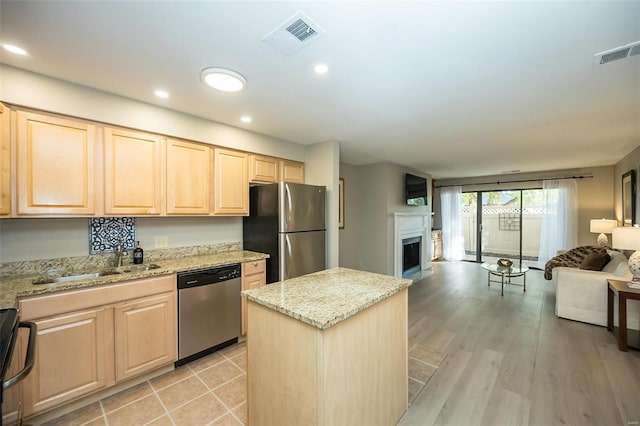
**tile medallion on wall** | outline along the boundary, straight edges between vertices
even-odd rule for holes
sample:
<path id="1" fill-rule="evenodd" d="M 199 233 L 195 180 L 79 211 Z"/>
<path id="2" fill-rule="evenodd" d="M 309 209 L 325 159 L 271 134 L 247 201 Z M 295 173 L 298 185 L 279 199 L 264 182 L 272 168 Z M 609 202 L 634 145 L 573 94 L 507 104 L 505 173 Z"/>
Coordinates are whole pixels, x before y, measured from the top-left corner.
<path id="1" fill-rule="evenodd" d="M 126 250 L 134 249 L 135 245 L 135 218 L 125 217 L 117 218 L 89 218 L 89 234 L 90 254 L 97 254 L 114 252 L 115 245 L 121 240 Z"/>

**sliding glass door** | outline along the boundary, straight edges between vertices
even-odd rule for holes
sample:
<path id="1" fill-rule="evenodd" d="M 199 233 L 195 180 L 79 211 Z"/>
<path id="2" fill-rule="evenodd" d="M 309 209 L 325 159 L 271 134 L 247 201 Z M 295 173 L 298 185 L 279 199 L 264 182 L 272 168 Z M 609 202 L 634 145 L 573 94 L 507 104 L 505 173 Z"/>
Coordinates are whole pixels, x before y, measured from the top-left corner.
<path id="1" fill-rule="evenodd" d="M 540 232 L 542 201 L 542 191 L 538 189 L 528 190 L 483 191 L 463 193 L 463 209 L 462 213 L 465 244 L 465 260 L 494 263 L 498 258 L 509 258 L 519 265 L 536 266 L 540 239 Z"/>

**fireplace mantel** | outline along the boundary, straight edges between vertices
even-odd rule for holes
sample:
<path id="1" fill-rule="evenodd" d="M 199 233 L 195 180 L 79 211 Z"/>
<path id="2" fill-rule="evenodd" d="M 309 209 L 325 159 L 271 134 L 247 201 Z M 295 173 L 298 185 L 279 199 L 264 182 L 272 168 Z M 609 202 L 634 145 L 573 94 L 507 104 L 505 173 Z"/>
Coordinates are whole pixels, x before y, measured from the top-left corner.
<path id="1" fill-rule="evenodd" d="M 421 259 L 421 265 L 422 273 L 431 269 L 431 217 L 429 213 L 422 213 L 418 214 L 410 213 L 394 213 L 394 276 L 398 277 L 402 277 L 402 240 L 408 238 L 422 236 Z"/>

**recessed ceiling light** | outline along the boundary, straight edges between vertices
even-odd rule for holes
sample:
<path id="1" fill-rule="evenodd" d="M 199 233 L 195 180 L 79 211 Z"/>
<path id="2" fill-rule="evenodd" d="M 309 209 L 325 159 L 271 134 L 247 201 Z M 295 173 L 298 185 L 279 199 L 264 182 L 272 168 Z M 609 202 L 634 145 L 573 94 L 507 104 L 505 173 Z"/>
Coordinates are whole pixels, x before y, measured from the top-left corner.
<path id="1" fill-rule="evenodd" d="M 2 44 L 3 48 L 8 51 L 15 54 L 22 55 L 27 55 L 27 51 L 17 46 L 10 44 Z"/>
<path id="2" fill-rule="evenodd" d="M 329 69 L 327 65 L 325 64 L 318 64 L 314 66 L 314 71 L 318 74 L 323 74 L 327 73 Z"/>
<path id="3" fill-rule="evenodd" d="M 154 92 L 155 96 L 162 98 L 169 98 L 169 93 L 163 90 L 155 90 Z"/>
<path id="4" fill-rule="evenodd" d="M 252 122 L 252 118 L 249 116 L 243 116 L 240 118 L 242 122 L 247 123 L 248 123 Z"/>
<path id="5" fill-rule="evenodd" d="M 231 70 L 223 68 L 206 68 L 201 73 L 201 79 L 203 83 L 215 89 L 227 92 L 236 92 L 242 90 L 246 83 L 246 79 L 240 74 Z"/>

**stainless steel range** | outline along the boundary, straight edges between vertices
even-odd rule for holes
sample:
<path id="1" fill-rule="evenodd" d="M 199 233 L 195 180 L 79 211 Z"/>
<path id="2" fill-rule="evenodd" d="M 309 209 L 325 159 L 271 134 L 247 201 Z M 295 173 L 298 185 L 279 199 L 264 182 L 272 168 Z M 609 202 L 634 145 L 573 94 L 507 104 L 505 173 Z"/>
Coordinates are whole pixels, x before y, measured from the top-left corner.
<path id="1" fill-rule="evenodd" d="M 2 405 L 4 391 L 17 383 L 26 377 L 32 369 L 34 363 L 36 342 L 37 329 L 36 324 L 29 322 L 20 322 L 17 309 L 0 309 L 0 380 L 1 384 L 0 389 L 0 408 Z M 24 366 L 22 370 L 12 377 L 8 377 L 8 370 L 18 336 L 18 328 L 29 328 L 29 337 L 27 346 Z M 21 416 L 19 412 L 17 424 L 21 424 Z M 0 426 L 2 426 L 2 415 L 0 415 Z"/>

